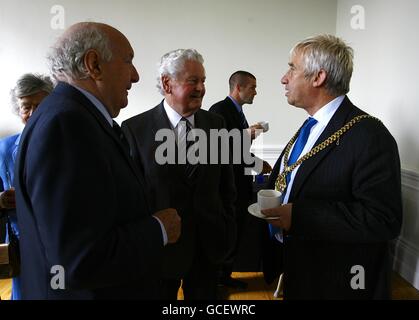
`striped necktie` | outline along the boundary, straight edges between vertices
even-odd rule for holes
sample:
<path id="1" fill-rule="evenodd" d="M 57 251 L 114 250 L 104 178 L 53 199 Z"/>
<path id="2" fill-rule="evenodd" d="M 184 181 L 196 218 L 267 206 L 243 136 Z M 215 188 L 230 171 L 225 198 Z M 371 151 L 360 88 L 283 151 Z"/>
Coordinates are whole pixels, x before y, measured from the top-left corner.
<path id="1" fill-rule="evenodd" d="M 180 127 L 178 133 L 178 145 L 179 159 L 183 159 L 179 163 L 185 163 L 185 175 L 189 180 L 195 178 L 195 173 L 197 168 L 197 164 L 191 164 L 188 160 L 195 156 L 195 148 L 191 147 L 195 144 L 195 140 L 187 140 L 188 136 L 191 131 L 192 127 L 190 123 L 186 118 L 182 117 L 178 124 Z"/>

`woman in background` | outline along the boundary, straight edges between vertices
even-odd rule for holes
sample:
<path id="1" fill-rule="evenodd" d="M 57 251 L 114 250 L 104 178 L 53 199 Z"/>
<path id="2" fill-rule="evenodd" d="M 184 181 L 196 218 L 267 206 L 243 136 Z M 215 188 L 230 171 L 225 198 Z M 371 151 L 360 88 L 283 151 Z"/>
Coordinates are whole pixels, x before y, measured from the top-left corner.
<path id="1" fill-rule="evenodd" d="M 11 99 L 13 112 L 19 116 L 25 125 L 33 113 L 44 98 L 52 92 L 53 86 L 51 79 L 47 76 L 35 74 L 25 74 L 18 79 L 15 87 L 11 91 Z M 2 208 L 7 210 L 13 231 L 19 238 L 19 232 L 17 222 L 16 212 L 14 204 L 14 190 L 13 186 L 14 170 L 14 166 L 18 149 L 21 133 L 0 139 L 0 182 L 2 182 L 0 189 L 5 190 L 3 196 L 7 195 L 8 202 L 5 204 L 6 197 L 1 202 Z M 12 291 L 11 300 L 20 300 L 21 293 L 19 277 L 12 279 Z M 8 242 L 8 236 L 6 233 L 6 242 Z"/>

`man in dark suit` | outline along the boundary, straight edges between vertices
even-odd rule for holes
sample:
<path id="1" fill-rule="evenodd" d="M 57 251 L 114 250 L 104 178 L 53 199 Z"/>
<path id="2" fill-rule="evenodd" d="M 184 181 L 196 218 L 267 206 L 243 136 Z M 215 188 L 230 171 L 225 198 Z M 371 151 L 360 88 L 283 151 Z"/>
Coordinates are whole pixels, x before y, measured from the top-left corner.
<path id="1" fill-rule="evenodd" d="M 268 222 L 282 230 L 284 253 L 284 299 L 386 299 L 390 297 L 390 281 L 391 263 L 388 243 L 399 235 L 402 219 L 400 164 L 397 145 L 390 133 L 378 119 L 369 116 L 351 103 L 347 96 L 353 68 L 353 50 L 340 39 L 329 35 L 323 35 L 304 40 L 295 46 L 290 56 L 289 69 L 282 79 L 289 104 L 305 110 L 310 116 L 301 129 L 288 144 L 277 162 L 270 177 L 270 189 L 275 187 L 283 193 L 283 206 L 262 211 L 265 215 L 279 217 Z"/>
<path id="2" fill-rule="evenodd" d="M 209 161 L 212 150 L 221 153 L 222 144 L 211 145 L 210 130 L 224 128 L 224 120 L 219 116 L 200 109 L 205 92 L 205 73 L 202 56 L 194 49 L 180 49 L 168 53 L 162 57 L 159 70 L 160 74 L 158 86 L 165 99 L 154 108 L 123 122 L 122 126 L 130 145 L 133 158 L 142 167 L 151 187 L 150 194 L 152 204 L 155 210 L 168 206 L 176 208 L 182 218 L 182 233 L 178 242 L 165 250 L 160 270 L 162 278 L 162 299 L 176 299 L 181 280 L 185 299 L 216 299 L 216 276 L 219 265 L 231 251 L 236 237 L 236 229 L 234 217 L 234 203 L 236 195 L 231 164 Z M 163 145 L 158 136 L 165 132 L 170 134 L 173 138 L 167 152 L 168 162 L 161 162 L 159 150 Z M 199 146 L 199 163 L 194 163 L 189 156 L 197 154 L 193 148 Z M 197 141 L 190 147 L 185 141 L 193 141 Z M 198 133 L 202 133 L 207 139 L 198 138 Z M 207 152 L 201 153 L 203 147 Z"/>
<path id="3" fill-rule="evenodd" d="M 134 52 L 125 36 L 113 27 L 103 24 L 89 22 L 72 25 L 58 41 L 49 58 L 53 75 L 59 82 L 56 88 L 41 104 L 31 117 L 22 134 L 15 171 L 17 214 L 21 232 L 20 245 L 22 260 L 22 299 L 86 299 L 157 298 L 157 279 L 153 271 L 165 244 L 175 242 L 180 235 L 180 219 L 174 209 L 166 209 L 153 215 L 147 203 L 143 176 L 129 156 L 128 146 L 124 145 L 119 126 L 112 120 L 128 102 L 127 96 L 132 84 L 139 80 L 139 76 L 132 62 Z"/>
<path id="4" fill-rule="evenodd" d="M 249 134 L 252 140 L 264 130 L 261 124 L 255 124 L 249 127 L 249 125 L 242 109 L 244 104 L 252 104 L 256 93 L 256 77 L 252 74 L 246 71 L 236 71 L 230 76 L 229 83 L 230 94 L 225 99 L 214 104 L 209 110 L 222 116 L 226 123 L 226 129 L 230 131 L 237 128 L 240 132 L 243 139 L 243 134 Z M 237 190 L 236 211 L 236 219 L 238 234 L 236 246 L 230 257 L 228 257 L 221 268 L 218 281 L 220 285 L 236 288 L 246 288 L 247 284 L 245 282 L 232 278 L 233 265 L 237 256 L 243 230 L 245 226 L 246 218 L 253 219 L 248 213 L 248 206 L 252 203 L 253 197 L 253 176 L 246 173 L 246 167 L 251 164 L 246 164 L 243 156 L 243 152 L 250 153 L 250 145 L 246 145 L 242 138 L 242 148 L 240 150 L 244 149 L 241 155 L 241 161 L 233 166 L 234 170 L 234 178 Z M 272 169 L 268 163 L 264 161 L 263 166 L 262 174 L 269 173 Z M 253 228 L 260 222 L 254 217 Z M 233 152 L 234 146 L 232 142 L 229 149 Z"/>

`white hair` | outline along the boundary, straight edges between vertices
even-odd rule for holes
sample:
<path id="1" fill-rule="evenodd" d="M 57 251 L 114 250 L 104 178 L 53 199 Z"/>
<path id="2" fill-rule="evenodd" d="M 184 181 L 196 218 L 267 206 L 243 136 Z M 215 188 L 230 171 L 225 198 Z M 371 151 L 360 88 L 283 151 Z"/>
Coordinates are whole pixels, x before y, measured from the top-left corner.
<path id="1" fill-rule="evenodd" d="M 164 92 L 162 82 L 162 76 L 166 75 L 172 78 L 176 79 L 182 70 L 184 66 L 186 61 L 196 61 L 202 64 L 204 63 L 204 59 L 200 53 L 194 49 L 178 49 L 167 53 L 162 56 L 158 69 L 159 75 L 157 79 L 157 87 L 162 95 L 164 95 Z"/>
<path id="2" fill-rule="evenodd" d="M 53 83 L 49 76 L 38 74 L 27 73 L 23 75 L 18 79 L 16 84 L 14 88 L 10 92 L 12 109 L 15 114 L 19 115 L 20 105 L 19 107 L 18 99 L 35 94 L 42 92 L 51 93 L 54 87 Z"/>
<path id="3" fill-rule="evenodd" d="M 62 81 L 87 79 L 87 71 L 84 65 L 84 57 L 88 50 L 95 49 L 107 63 L 112 59 L 112 52 L 109 39 L 106 33 L 93 23 L 86 23 L 85 26 L 60 38 L 56 45 L 48 56 L 48 59 L 51 73 L 56 80 Z"/>
<path id="4" fill-rule="evenodd" d="M 336 96 L 347 94 L 350 88 L 350 82 L 353 70 L 353 49 L 347 45 L 344 41 L 339 38 L 332 35 L 318 35 L 320 36 L 311 37 L 298 43 L 291 51 L 291 54 L 302 53 L 305 66 L 304 74 L 307 79 L 311 77 L 321 70 L 326 70 L 327 76 L 325 86 L 329 93 Z"/>

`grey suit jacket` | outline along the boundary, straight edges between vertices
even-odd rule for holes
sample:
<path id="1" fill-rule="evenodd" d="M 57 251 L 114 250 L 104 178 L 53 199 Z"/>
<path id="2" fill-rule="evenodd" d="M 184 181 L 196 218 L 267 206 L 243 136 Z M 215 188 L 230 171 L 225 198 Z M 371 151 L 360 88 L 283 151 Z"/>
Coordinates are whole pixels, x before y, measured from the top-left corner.
<path id="1" fill-rule="evenodd" d="M 165 277 L 180 277 L 189 270 L 195 254 L 199 250 L 204 253 L 209 261 L 215 264 L 221 263 L 233 248 L 236 237 L 236 231 L 234 203 L 236 196 L 232 167 L 228 164 L 198 164 L 196 184 L 191 185 L 185 177 L 183 164 L 169 164 L 161 165 L 156 162 L 155 153 L 162 142 L 155 140 L 156 132 L 161 129 L 170 129 L 170 123 L 162 103 L 148 111 L 122 122 L 122 128 L 130 144 L 131 154 L 136 162 L 142 169 L 150 187 L 148 194 L 153 207 L 154 211 L 169 207 L 176 208 L 182 219 L 182 232 L 179 240 L 176 244 L 165 247 L 161 273 Z M 220 129 L 224 127 L 223 118 L 203 110 L 198 110 L 195 114 L 195 127 L 204 130 L 208 138 L 210 129 Z M 221 146 L 218 147 L 219 155 Z"/>

